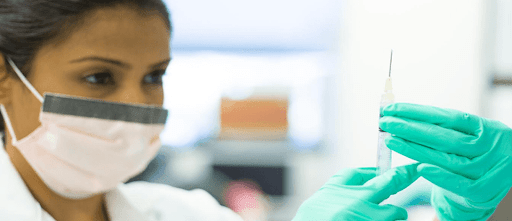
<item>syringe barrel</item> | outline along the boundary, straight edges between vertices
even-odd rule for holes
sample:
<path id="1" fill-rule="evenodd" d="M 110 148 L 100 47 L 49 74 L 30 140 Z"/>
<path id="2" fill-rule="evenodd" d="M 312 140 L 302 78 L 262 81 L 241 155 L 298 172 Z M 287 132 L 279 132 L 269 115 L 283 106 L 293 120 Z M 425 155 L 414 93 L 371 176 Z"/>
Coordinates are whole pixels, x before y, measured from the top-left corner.
<path id="1" fill-rule="evenodd" d="M 377 174 L 380 175 L 384 173 L 388 170 L 391 169 L 391 150 L 386 146 L 385 142 L 385 138 L 390 135 L 390 134 L 384 131 L 379 127 L 378 139 L 377 162 Z M 380 105 L 380 109 L 381 109 L 392 103 L 394 103 L 394 95 L 393 95 L 390 90 L 389 92 L 385 92 L 382 96 L 381 102 Z M 379 116 L 379 118 L 381 117 L 383 116 Z"/>
<path id="2" fill-rule="evenodd" d="M 378 138 L 377 163 L 377 174 L 380 175 L 391 169 L 391 150 L 386 146 L 385 142 L 385 138 L 390 135 L 389 133 L 385 132 L 379 132 Z"/>

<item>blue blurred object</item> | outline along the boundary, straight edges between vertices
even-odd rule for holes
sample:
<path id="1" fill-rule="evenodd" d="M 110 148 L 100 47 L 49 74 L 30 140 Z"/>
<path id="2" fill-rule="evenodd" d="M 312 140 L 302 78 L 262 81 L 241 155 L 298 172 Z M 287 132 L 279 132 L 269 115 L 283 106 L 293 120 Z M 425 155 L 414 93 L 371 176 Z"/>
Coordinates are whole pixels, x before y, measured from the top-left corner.
<path id="1" fill-rule="evenodd" d="M 172 45 L 173 49 L 191 48 L 216 50 L 220 49 L 265 50 L 327 50 L 332 48 L 339 36 L 339 27 L 341 26 L 340 15 L 341 1 L 335 0 L 318 0 L 314 1 L 296 0 L 285 0 L 275 1 L 271 0 L 249 1 L 225 0 L 212 1 L 204 0 L 166 0 L 172 15 L 174 29 Z"/>

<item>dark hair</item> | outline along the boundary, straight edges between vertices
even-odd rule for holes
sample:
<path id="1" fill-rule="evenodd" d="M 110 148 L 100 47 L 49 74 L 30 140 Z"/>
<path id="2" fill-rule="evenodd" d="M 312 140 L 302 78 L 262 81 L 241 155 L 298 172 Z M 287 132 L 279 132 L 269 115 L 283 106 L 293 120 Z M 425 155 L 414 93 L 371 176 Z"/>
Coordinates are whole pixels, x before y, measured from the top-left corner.
<path id="1" fill-rule="evenodd" d="M 172 31 L 171 21 L 169 12 L 162 0 L 0 0 L 0 53 L 3 53 L 7 70 L 11 74 L 15 74 L 5 58 L 10 57 L 16 65 L 26 75 L 30 74 L 31 64 L 36 52 L 44 45 L 55 39 L 65 37 L 75 28 L 79 26 L 85 15 L 89 12 L 102 8 L 120 6 L 118 5 L 129 6 L 137 10 L 143 15 L 154 13 L 158 13 L 163 17 L 170 32 Z M 0 115 L 0 132 L 4 131 L 3 117 Z"/>

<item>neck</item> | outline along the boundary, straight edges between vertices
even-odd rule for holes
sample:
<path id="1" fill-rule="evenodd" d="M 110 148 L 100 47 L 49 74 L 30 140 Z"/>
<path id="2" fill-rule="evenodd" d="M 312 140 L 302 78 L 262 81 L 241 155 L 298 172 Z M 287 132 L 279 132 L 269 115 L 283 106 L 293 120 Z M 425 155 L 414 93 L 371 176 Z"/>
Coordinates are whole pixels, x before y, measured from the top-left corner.
<path id="1" fill-rule="evenodd" d="M 55 220 L 95 220 L 102 221 L 107 219 L 104 203 L 104 197 L 102 194 L 93 196 L 89 198 L 77 200 L 65 198 L 59 195 L 48 188 L 29 164 L 18 149 L 11 145 L 11 138 L 8 132 L 6 132 L 6 143 L 5 148 L 14 166 L 27 186 L 31 193 L 45 211 L 49 213 Z"/>

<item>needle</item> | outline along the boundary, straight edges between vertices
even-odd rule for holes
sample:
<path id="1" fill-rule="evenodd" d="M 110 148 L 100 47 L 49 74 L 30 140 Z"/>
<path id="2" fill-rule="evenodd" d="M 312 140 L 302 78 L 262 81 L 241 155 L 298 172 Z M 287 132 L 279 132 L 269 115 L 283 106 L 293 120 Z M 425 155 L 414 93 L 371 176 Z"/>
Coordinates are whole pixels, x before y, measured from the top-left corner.
<path id="1" fill-rule="evenodd" d="M 392 58 L 393 56 L 393 50 L 391 50 L 390 62 L 389 71 L 389 76 L 387 77 L 390 77 L 391 73 Z"/>

